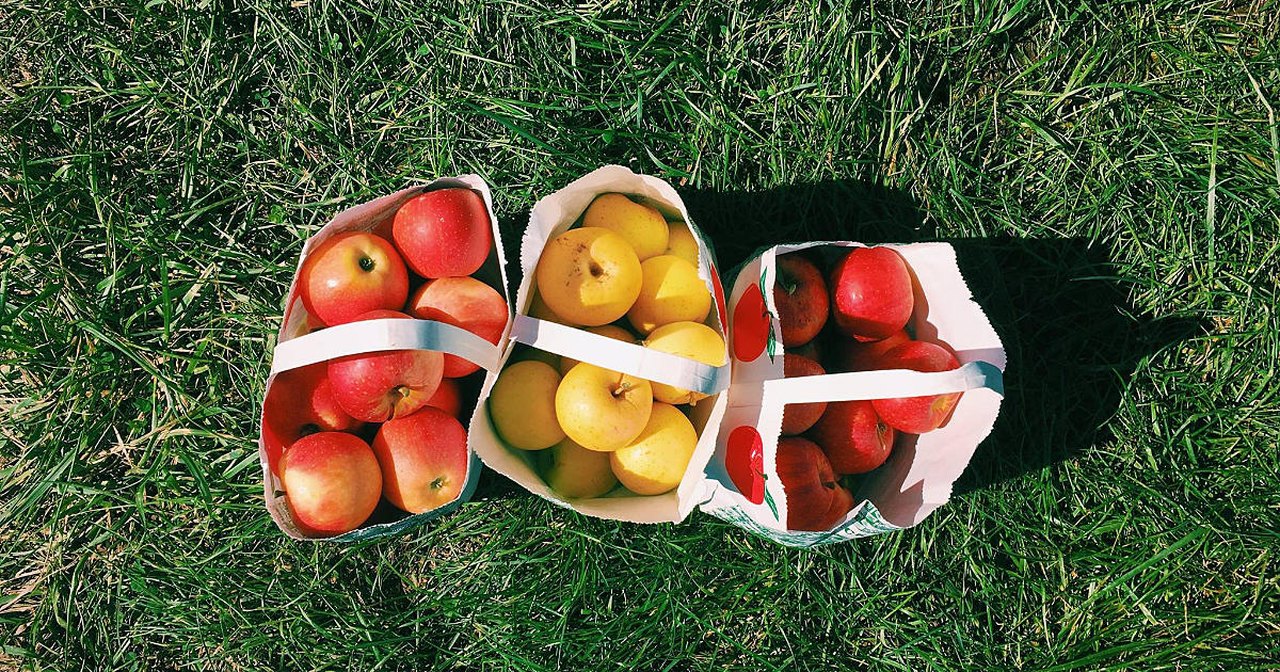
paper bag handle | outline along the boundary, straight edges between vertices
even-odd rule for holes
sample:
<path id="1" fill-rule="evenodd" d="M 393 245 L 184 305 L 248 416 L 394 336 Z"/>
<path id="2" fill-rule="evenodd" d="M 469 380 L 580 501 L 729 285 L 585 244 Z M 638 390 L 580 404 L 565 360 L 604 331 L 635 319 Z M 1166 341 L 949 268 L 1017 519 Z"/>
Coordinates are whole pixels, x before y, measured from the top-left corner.
<path id="1" fill-rule="evenodd" d="M 1002 397 L 1004 392 L 1002 371 L 991 362 L 973 361 L 953 370 L 940 372 L 920 372 L 900 369 L 845 373 L 776 379 L 763 382 L 762 405 L 775 400 L 785 404 L 883 399 L 927 396 L 960 392 L 980 388 L 990 389 Z"/>
<path id="2" fill-rule="evenodd" d="M 429 320 L 394 318 L 386 318 L 341 324 L 278 343 L 273 352 L 271 375 L 344 356 L 373 352 L 400 350 L 433 350 L 459 356 L 491 371 L 498 368 L 501 352 L 499 347 L 476 335 L 456 326 Z"/>

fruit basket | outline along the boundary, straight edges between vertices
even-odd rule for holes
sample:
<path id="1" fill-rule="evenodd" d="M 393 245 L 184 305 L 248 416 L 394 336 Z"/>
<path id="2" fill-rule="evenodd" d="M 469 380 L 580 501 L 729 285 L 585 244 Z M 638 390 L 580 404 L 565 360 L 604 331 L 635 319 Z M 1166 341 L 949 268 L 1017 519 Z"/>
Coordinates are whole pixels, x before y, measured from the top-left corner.
<path id="1" fill-rule="evenodd" d="M 541 497 L 591 516 L 635 522 L 671 522 L 683 520 L 701 500 L 705 485 L 704 467 L 714 451 L 716 433 L 725 410 L 729 379 L 723 292 L 711 250 L 671 185 L 620 166 L 605 166 L 540 200 L 533 209 L 521 249 L 522 280 L 516 298 L 517 313 L 502 366 L 487 375 L 470 434 L 471 447 L 486 464 Z"/>
<path id="2" fill-rule="evenodd" d="M 978 444 L 992 431 L 1002 401 L 1005 352 L 981 307 L 973 299 L 957 265 L 954 249 L 943 242 L 868 247 L 852 242 L 818 242 L 769 247 L 737 271 L 729 298 L 733 372 L 727 408 L 708 470 L 703 511 L 785 545 L 805 548 L 912 527 L 948 500 L 954 483 L 967 466 Z"/>
<path id="3" fill-rule="evenodd" d="M 341 212 L 306 242 L 288 293 L 260 416 L 259 449 L 267 507 L 278 526 L 291 538 L 349 541 L 396 534 L 449 512 L 471 497 L 481 464 L 467 446 L 466 436 L 485 373 L 498 367 L 512 320 L 502 244 L 488 186 L 476 175 L 465 175 L 402 190 Z"/>

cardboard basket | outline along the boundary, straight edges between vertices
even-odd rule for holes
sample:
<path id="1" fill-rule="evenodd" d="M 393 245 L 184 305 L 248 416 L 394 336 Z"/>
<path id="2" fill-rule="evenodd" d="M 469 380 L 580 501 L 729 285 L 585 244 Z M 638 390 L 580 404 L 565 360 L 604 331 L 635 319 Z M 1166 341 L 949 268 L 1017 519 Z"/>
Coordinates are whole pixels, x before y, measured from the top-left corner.
<path id="1" fill-rule="evenodd" d="M 782 544 L 795 547 L 807 547 L 864 537 L 914 526 L 949 499 L 954 482 L 962 475 L 979 443 L 992 431 L 1003 397 L 1004 348 L 981 307 L 974 300 L 958 268 L 954 248 L 944 243 L 889 245 L 905 259 L 916 280 L 915 305 L 911 325 L 917 338 L 944 343 L 954 351 L 962 366 L 956 370 L 938 373 L 892 370 L 784 378 L 780 321 L 773 299 L 777 255 L 809 249 L 834 255 L 860 243 L 838 241 L 776 246 L 747 261 L 736 274 L 729 300 L 730 330 L 767 330 L 767 345 L 762 352 L 748 351 L 744 360 L 735 351 L 727 407 L 708 469 L 703 511 Z M 829 532 L 787 531 L 787 500 L 776 472 L 776 454 L 785 404 L 922 396 L 960 391 L 964 393 L 950 418 L 942 427 L 926 434 L 900 437 L 887 463 L 863 477 L 854 492 L 855 507 Z"/>
<path id="2" fill-rule="evenodd" d="M 724 297 L 711 248 L 690 217 L 680 197 L 670 185 L 654 177 L 636 174 L 622 166 L 606 166 L 586 175 L 557 192 L 542 199 L 533 208 L 521 248 L 522 280 L 517 294 L 516 313 L 509 346 L 518 343 L 643 378 L 711 395 L 697 402 L 690 416 L 700 439 L 678 488 L 662 495 L 639 496 L 620 487 L 599 498 L 565 500 L 552 491 L 535 469 L 530 453 L 507 446 L 496 434 L 486 404 L 501 367 L 489 370 L 471 424 L 470 445 L 487 466 L 507 476 L 531 492 L 553 502 L 591 516 L 642 523 L 681 522 L 703 499 L 705 484 L 704 468 L 714 452 L 716 435 L 728 401 L 724 392 L 730 383 L 730 365 L 710 366 L 692 360 L 528 316 L 535 288 L 535 269 L 546 243 L 572 226 L 599 193 L 622 192 L 657 208 L 668 219 L 687 222 L 699 248 L 698 273 L 712 295 L 714 308 L 707 322 L 724 337 L 725 311 Z M 514 348 L 509 347 L 503 358 L 504 365 Z"/>
<path id="3" fill-rule="evenodd" d="M 466 175 L 453 178 L 438 179 L 424 186 L 410 187 L 349 209 L 337 215 L 305 243 L 287 296 L 283 323 L 278 335 L 262 407 L 279 373 L 345 356 L 369 352 L 410 349 L 436 350 L 468 359 L 487 371 L 495 371 L 502 360 L 512 322 L 510 318 L 497 345 L 456 326 L 429 320 L 382 319 L 342 324 L 309 333 L 308 316 L 299 294 L 298 275 L 308 255 L 329 237 L 346 231 L 373 231 L 385 234 L 397 209 L 410 198 L 427 191 L 446 188 L 468 188 L 482 196 L 491 223 L 494 245 L 490 257 L 476 276 L 498 289 L 510 307 L 503 246 L 489 188 L 478 175 Z M 282 532 L 295 539 L 335 541 L 356 541 L 399 533 L 451 512 L 472 496 L 482 466 L 472 451 L 464 487 L 456 499 L 442 507 L 416 515 L 407 514 L 383 501 L 368 522 L 358 529 L 332 538 L 314 539 L 302 535 L 291 517 L 278 476 L 272 471 L 265 434 L 265 418 L 260 411 L 259 453 L 263 471 L 264 497 L 269 511 Z"/>

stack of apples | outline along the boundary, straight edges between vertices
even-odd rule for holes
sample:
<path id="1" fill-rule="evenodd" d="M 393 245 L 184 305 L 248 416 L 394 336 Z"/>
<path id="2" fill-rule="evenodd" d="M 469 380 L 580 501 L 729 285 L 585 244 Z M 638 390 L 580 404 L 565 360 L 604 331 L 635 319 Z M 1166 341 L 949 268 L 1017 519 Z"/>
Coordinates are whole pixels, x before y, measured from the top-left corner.
<path id="1" fill-rule="evenodd" d="M 786 378 L 828 373 L 895 369 L 934 372 L 959 368 L 959 361 L 945 345 L 914 338 L 908 329 L 915 305 L 914 280 L 909 266 L 897 252 L 887 247 L 854 247 L 836 261 L 827 279 L 820 267 L 821 257 L 798 252 L 778 256 L 774 295 L 785 353 L 784 370 Z M 776 465 L 788 499 L 788 529 L 827 531 L 852 508 L 853 498 L 838 477 L 867 473 L 882 465 L 890 455 L 897 436 L 930 432 L 946 423 L 961 397 L 959 393 L 919 397 L 821 403 L 790 404 L 785 407 Z"/>
<path id="2" fill-rule="evenodd" d="M 508 446 L 525 451 L 539 451 L 532 460 L 552 489 L 566 499 L 599 497 L 614 490 L 619 483 L 637 495 L 659 495 L 679 485 L 698 441 L 698 431 L 684 412 L 706 395 L 533 349 L 518 353 L 496 379 L 488 404 L 494 428 Z M 706 283 L 698 274 L 698 246 L 686 222 L 667 222 L 660 210 L 624 194 L 609 193 L 596 196 L 576 225 L 550 240 L 541 254 L 535 270 L 536 289 L 529 315 L 586 330 L 595 334 L 719 366 L 726 364 L 725 339 L 707 323 L 714 302 Z"/>
<path id="3" fill-rule="evenodd" d="M 382 498 L 398 509 L 413 514 L 429 511 L 457 499 L 465 483 L 469 460 L 464 422 L 464 392 L 475 386 L 479 366 L 462 358 L 431 350 L 401 350 L 362 353 L 284 372 L 275 379 L 264 404 L 263 435 L 271 469 L 279 478 L 295 523 L 306 536 L 332 536 L 358 528 L 370 518 Z M 493 249 L 492 226 L 483 198 L 470 189 L 452 188 L 424 192 L 403 203 L 392 218 L 388 237 L 365 231 L 341 232 L 327 239 L 306 257 L 296 283 L 312 330 L 358 321 L 388 318 L 433 320 L 457 326 L 496 344 L 508 323 L 509 309 L 501 293 L 475 277 Z"/>

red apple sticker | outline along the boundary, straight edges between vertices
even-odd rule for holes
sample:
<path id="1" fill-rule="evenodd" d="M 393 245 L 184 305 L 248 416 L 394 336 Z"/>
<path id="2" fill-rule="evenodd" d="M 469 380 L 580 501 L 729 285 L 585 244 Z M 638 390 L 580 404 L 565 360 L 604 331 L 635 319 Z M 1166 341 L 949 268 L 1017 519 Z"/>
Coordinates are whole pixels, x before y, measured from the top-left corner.
<path id="1" fill-rule="evenodd" d="M 763 450 L 761 436 L 753 426 L 740 426 L 733 430 L 728 437 L 725 460 L 726 471 L 736 488 L 753 504 L 761 504 L 764 500 Z"/>
<path id="2" fill-rule="evenodd" d="M 728 324 L 726 304 L 722 283 L 718 271 L 713 262 L 710 266 L 711 279 L 713 284 L 715 305 L 721 326 Z"/>
<path id="3" fill-rule="evenodd" d="M 758 358 L 766 348 L 770 334 L 770 319 L 766 309 L 763 294 L 759 286 L 754 284 L 747 288 L 740 298 L 735 308 L 732 326 L 733 334 L 734 356 L 741 361 L 751 362 Z"/>

